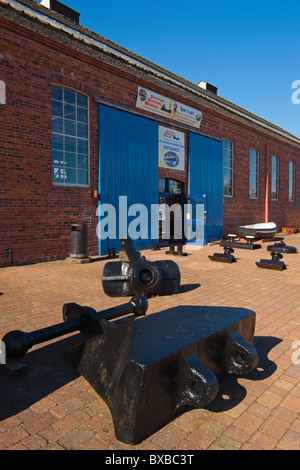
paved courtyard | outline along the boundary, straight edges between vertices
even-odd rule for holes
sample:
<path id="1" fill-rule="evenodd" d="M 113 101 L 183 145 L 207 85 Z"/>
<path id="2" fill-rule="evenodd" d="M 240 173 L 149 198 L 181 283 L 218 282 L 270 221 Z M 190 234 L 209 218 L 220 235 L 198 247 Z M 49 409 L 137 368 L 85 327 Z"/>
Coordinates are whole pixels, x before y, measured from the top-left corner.
<path id="1" fill-rule="evenodd" d="M 186 257 L 171 257 L 179 265 L 181 272 L 181 289 L 176 295 L 149 299 L 149 314 L 181 305 L 196 306 L 200 305 L 248 308 L 256 312 L 255 346 L 260 358 L 257 368 L 247 376 L 227 376 L 221 380 L 217 397 L 205 409 L 193 409 L 181 415 L 136 446 L 127 445 L 116 440 L 109 408 L 85 380 L 77 374 L 64 357 L 64 351 L 72 344 L 76 344 L 77 334 L 33 347 L 24 359 L 28 367 L 27 376 L 13 379 L 0 370 L 0 450 L 36 450 L 40 449 L 55 450 L 72 449 L 89 450 L 127 450 L 138 449 L 158 451 L 236 450 L 300 449 L 300 388 L 299 384 L 300 366 L 300 254 L 286 254 L 283 259 L 288 269 L 280 272 L 257 268 L 254 262 L 270 257 L 267 246 L 265 242 L 260 250 L 235 249 L 236 263 L 228 264 L 209 261 L 208 254 L 224 251 L 217 245 L 208 245 Z M 0 269 L 0 339 L 10 330 L 19 329 L 27 332 L 62 322 L 62 304 L 73 301 L 100 310 L 125 302 L 122 298 L 110 298 L 105 295 L 101 282 L 102 269 L 107 260 L 100 257 L 87 264 L 73 264 L 64 260 L 27 266 L 15 266 Z M 168 259 L 164 248 L 159 251 L 146 251 L 142 254 L 149 260 Z M 300 234 L 282 236 L 287 245 L 296 246 L 300 253 Z"/>

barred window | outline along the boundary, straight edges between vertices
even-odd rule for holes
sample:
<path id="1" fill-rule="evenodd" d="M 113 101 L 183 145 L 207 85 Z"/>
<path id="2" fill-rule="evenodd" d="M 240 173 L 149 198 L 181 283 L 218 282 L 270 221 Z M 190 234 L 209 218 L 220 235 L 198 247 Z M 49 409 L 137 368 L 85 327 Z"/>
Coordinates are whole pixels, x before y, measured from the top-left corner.
<path id="1" fill-rule="evenodd" d="M 57 184 L 83 186 L 88 186 L 88 158 L 89 154 L 88 127 L 88 98 L 87 96 L 72 89 L 57 85 L 53 85 L 51 89 L 52 107 L 52 183 Z"/>

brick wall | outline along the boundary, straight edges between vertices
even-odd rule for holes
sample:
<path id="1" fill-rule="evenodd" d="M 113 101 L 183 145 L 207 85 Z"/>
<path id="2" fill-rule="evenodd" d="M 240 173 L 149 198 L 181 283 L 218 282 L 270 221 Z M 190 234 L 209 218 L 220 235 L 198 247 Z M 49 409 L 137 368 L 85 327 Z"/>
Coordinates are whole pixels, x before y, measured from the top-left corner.
<path id="1" fill-rule="evenodd" d="M 211 128 L 214 132 L 213 135 L 222 139 L 227 139 L 233 143 L 233 197 L 224 197 L 224 233 L 236 233 L 239 225 L 265 222 L 266 212 L 265 202 L 266 198 L 266 168 L 268 163 L 269 180 L 267 193 L 268 203 L 267 221 L 276 223 L 278 228 L 286 227 L 300 227 L 300 187 L 299 183 L 300 179 L 300 151 L 294 147 L 270 138 L 258 132 L 227 119 L 213 119 L 205 113 L 202 124 L 202 131 L 211 134 Z M 249 172 L 250 148 L 257 150 L 259 154 L 259 178 L 258 199 L 250 199 L 249 194 Z M 271 155 L 279 157 L 279 201 L 271 201 Z M 296 185 L 295 202 L 288 202 L 289 174 L 289 161 L 294 161 L 296 173 L 295 177 Z M 266 157 L 269 145 L 269 163 Z"/>
<path id="2" fill-rule="evenodd" d="M 81 73 L 77 72 L 79 66 L 78 61 L 45 47 L 40 44 L 1 28 L 1 55 L 0 62 L 1 74 L 6 84 L 7 95 L 6 105 L 0 107 L 1 145 L 0 177 L 1 197 L 0 253 L 1 265 L 8 265 L 7 247 L 13 249 L 13 260 L 15 264 L 29 263 L 67 257 L 70 252 L 70 224 L 76 222 L 87 222 L 89 229 L 89 252 L 96 251 L 96 200 L 92 197 L 91 189 L 97 188 L 97 130 L 93 124 L 90 131 L 91 143 L 90 168 L 91 188 L 52 186 L 51 129 L 51 83 L 57 82 L 80 90 L 91 95 L 89 72 L 80 64 Z M 90 115 L 90 123 L 97 123 L 97 108 L 91 98 Z"/>
<path id="3" fill-rule="evenodd" d="M 0 62 L 1 78 L 6 84 L 6 105 L 0 105 L 0 202 L 1 206 L 0 225 L 0 266 L 9 266 L 8 248 L 13 249 L 13 264 L 20 264 L 66 258 L 70 252 L 70 223 L 86 222 L 88 226 L 88 254 L 97 253 L 96 218 L 97 201 L 92 192 L 98 188 L 98 158 L 97 99 L 114 105 L 136 110 L 135 105 L 138 85 L 151 86 L 138 78 L 128 76 L 77 53 L 72 53 L 48 40 L 44 43 L 33 33 L 18 34 L 3 21 L 0 31 Z M 224 232 L 233 230 L 241 224 L 264 221 L 265 214 L 264 193 L 267 137 L 204 108 L 201 132 L 233 141 L 234 147 L 234 194 L 232 198 L 224 198 Z M 56 186 L 52 184 L 51 137 L 51 83 L 63 84 L 88 94 L 90 101 L 90 188 Z M 280 194 L 278 202 L 269 201 L 269 219 L 274 221 L 280 226 L 300 226 L 299 204 L 300 198 L 300 184 L 297 190 L 295 203 L 288 203 L 288 160 L 299 161 L 300 152 L 285 144 L 270 140 L 270 155 L 274 154 L 280 158 Z M 248 196 L 249 147 L 255 147 L 260 153 L 260 196 L 258 200 L 250 200 Z M 183 172 L 160 170 L 159 177 L 171 177 L 187 183 L 187 169 Z M 296 181 L 300 181 L 300 165 L 296 165 L 297 172 Z M 167 94 L 151 85 L 152 90 Z M 187 105 L 196 106 L 191 102 L 185 101 Z"/>

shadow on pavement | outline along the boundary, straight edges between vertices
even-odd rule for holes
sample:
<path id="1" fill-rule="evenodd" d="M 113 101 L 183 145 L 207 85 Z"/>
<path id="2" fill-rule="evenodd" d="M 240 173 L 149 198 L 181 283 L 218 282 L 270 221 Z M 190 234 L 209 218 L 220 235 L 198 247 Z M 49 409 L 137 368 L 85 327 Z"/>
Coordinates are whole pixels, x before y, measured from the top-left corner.
<path id="1" fill-rule="evenodd" d="M 259 356 L 259 361 L 257 367 L 249 374 L 245 376 L 239 376 L 234 374 L 225 376 L 219 380 L 219 392 L 215 399 L 207 406 L 205 408 L 213 412 L 221 412 L 232 409 L 240 403 L 247 396 L 247 391 L 245 387 L 241 385 L 238 381 L 240 378 L 244 378 L 250 381 L 258 381 L 263 380 L 271 376 L 276 371 L 277 367 L 275 363 L 268 358 L 268 353 L 278 344 L 282 341 L 281 339 L 274 337 L 255 336 L 254 340 L 254 344 Z"/>
<path id="2" fill-rule="evenodd" d="M 202 285 L 198 283 L 194 283 L 196 284 L 185 284 L 181 285 L 177 294 L 185 293 L 190 291 L 196 289 Z"/>
<path id="3" fill-rule="evenodd" d="M 27 353 L 21 361 L 28 366 L 26 375 L 17 378 L 13 378 L 0 370 L 0 421 L 19 413 L 53 392 L 64 386 L 77 378 L 78 374 L 65 358 L 64 355 L 65 350 L 81 342 L 85 336 L 81 334 L 76 334 L 74 336 L 62 339 L 48 345 L 40 347 Z"/>

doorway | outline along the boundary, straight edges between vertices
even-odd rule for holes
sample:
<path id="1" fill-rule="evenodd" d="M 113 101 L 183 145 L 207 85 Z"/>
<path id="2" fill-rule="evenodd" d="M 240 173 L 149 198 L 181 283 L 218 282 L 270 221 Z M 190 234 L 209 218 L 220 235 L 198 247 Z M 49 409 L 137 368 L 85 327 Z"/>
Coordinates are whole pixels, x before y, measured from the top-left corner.
<path id="1" fill-rule="evenodd" d="M 184 199 L 184 183 L 179 181 L 167 178 L 159 178 L 159 205 L 165 205 L 170 207 L 177 203 L 180 207 L 182 211 L 170 211 L 170 215 L 169 228 L 168 226 L 168 222 L 165 211 L 162 209 L 159 213 L 159 235 L 160 245 L 164 244 L 168 245 L 170 241 L 182 241 L 183 237 L 183 216 L 182 218 Z M 176 230 L 179 226 L 181 223 L 181 238 Z"/>

